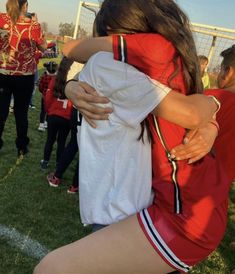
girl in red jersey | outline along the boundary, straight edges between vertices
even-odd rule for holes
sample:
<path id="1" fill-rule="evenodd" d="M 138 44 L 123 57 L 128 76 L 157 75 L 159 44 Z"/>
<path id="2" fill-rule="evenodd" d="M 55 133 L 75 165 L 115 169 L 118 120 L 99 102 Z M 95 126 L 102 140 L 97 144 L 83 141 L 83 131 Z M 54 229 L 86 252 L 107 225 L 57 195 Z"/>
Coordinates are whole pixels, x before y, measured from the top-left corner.
<path id="1" fill-rule="evenodd" d="M 201 161 L 193 165 L 188 165 L 187 161 L 179 162 L 171 159 L 169 151 L 176 145 L 181 143 L 186 133 L 185 129 L 165 120 L 166 119 L 172 120 L 171 115 L 175 116 L 175 124 L 177 120 L 177 113 L 167 103 L 167 97 L 162 103 L 169 114 L 165 116 L 158 112 L 153 112 L 160 117 L 150 117 L 149 122 L 153 140 L 153 187 L 155 194 L 153 205 L 137 214 L 109 227 L 72 244 L 57 250 L 48 255 L 35 270 L 35 274 L 44 273 L 143 273 L 166 273 L 176 269 L 186 273 L 191 266 L 199 262 L 211 253 L 219 243 L 223 235 L 226 223 L 226 214 L 228 187 L 228 183 L 212 155 L 208 155 Z M 104 1 L 101 10 L 105 12 L 100 14 L 98 26 L 102 28 L 103 34 L 111 33 L 154 32 L 158 33 L 156 41 L 160 49 L 162 41 L 168 46 L 163 48 L 170 57 L 164 65 L 153 58 L 152 63 L 153 71 L 160 82 L 160 75 L 167 83 L 182 94 L 190 94 L 192 90 L 201 91 L 201 85 L 195 48 L 189 28 L 187 19 L 173 1 L 155 1 L 128 0 L 124 1 Z M 138 51 L 136 58 L 129 58 L 139 63 Z M 93 47 L 93 53 L 98 50 Z M 151 58 L 151 52 L 150 53 L 147 59 Z M 142 66 L 145 67 L 145 59 Z M 222 194 L 218 199 L 218 193 Z"/>
<path id="2" fill-rule="evenodd" d="M 63 88 L 66 81 L 68 72 L 73 62 L 64 57 L 60 63 L 56 77 L 51 78 L 47 91 L 43 94 L 44 98 L 45 110 L 47 114 L 48 129 L 47 134 L 47 138 L 46 143 L 44 149 L 44 156 L 40 163 L 42 169 L 47 169 L 53 147 L 53 145 L 57 139 L 57 145 L 56 160 L 57 164 L 65 146 L 66 140 L 70 130 L 70 120 L 73 106 L 69 100 L 65 99 L 60 99 L 58 98 Z"/>

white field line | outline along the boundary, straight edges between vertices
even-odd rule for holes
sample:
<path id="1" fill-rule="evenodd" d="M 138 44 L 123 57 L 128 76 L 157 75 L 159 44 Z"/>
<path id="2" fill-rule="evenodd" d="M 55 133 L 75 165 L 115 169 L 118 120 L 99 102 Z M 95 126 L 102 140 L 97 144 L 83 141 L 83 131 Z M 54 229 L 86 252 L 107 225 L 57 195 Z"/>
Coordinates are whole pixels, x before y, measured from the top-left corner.
<path id="1" fill-rule="evenodd" d="M 7 240 L 8 244 L 12 246 L 12 247 L 16 247 L 29 256 L 37 259 L 41 259 L 50 251 L 45 247 L 43 246 L 38 242 L 29 238 L 29 237 L 24 235 L 20 233 L 14 228 L 9 228 L 5 226 L 0 224 L 0 238 Z"/>

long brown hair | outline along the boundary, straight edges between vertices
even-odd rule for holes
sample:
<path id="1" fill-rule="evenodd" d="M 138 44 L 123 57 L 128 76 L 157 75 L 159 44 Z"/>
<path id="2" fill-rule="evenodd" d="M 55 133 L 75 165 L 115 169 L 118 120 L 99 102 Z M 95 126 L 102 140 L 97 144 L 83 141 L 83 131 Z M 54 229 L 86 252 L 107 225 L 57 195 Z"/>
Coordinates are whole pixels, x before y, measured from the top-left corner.
<path id="1" fill-rule="evenodd" d="M 57 98 L 62 96 L 65 86 L 67 80 L 67 76 L 71 66 L 73 63 L 73 61 L 72 60 L 65 57 L 63 57 L 59 65 L 56 77 L 54 89 L 53 93 L 54 97 L 58 97 Z"/>
<path id="2" fill-rule="evenodd" d="M 118 34 L 122 33 L 126 34 L 139 33 L 156 33 L 161 35 L 172 43 L 176 50 L 172 61 L 176 70 L 169 76 L 168 83 L 169 86 L 174 89 L 174 86 L 170 84 L 179 72 L 179 66 L 177 61 L 179 57 L 182 59 L 183 71 L 187 94 L 200 93 L 204 92 L 201 79 L 200 70 L 196 49 L 192 33 L 190 29 L 189 19 L 186 15 L 173 0 L 104 0 L 100 10 L 96 18 L 93 33 L 96 36 L 107 36 L 109 32 Z M 147 119 L 141 123 L 142 130 L 139 139 L 143 139 L 144 129 L 147 128 L 149 139 L 150 137 L 150 133 Z"/>
<path id="3" fill-rule="evenodd" d="M 7 13 L 10 17 L 13 24 L 17 24 L 16 23 L 19 18 L 22 8 L 25 3 L 27 3 L 27 0 L 8 0 L 6 4 L 6 9 Z"/>
<path id="4" fill-rule="evenodd" d="M 188 18 L 185 14 L 173 0 L 105 0 L 102 5 L 97 18 L 96 19 L 96 32 L 101 36 L 107 35 L 110 30 L 114 33 L 156 33 L 160 34 L 172 43 L 176 49 L 176 52 L 173 60 L 172 60 L 175 65 L 175 72 L 170 76 L 169 80 L 171 80 L 177 75 L 178 71 L 177 58 L 180 57 L 183 65 L 183 71 L 187 92 L 187 94 L 198 93 L 202 93 L 203 91 L 196 49 Z"/>

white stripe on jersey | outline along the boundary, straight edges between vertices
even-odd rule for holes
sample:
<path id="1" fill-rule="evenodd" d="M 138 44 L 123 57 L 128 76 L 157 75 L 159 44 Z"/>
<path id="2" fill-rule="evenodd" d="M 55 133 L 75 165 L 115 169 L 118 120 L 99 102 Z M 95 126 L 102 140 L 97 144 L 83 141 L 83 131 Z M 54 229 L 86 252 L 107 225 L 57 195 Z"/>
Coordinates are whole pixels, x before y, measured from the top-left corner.
<path id="1" fill-rule="evenodd" d="M 155 246 L 160 252 L 167 261 L 177 269 L 179 269 L 185 272 L 187 272 L 190 270 L 190 266 L 187 265 L 178 258 L 171 250 L 167 245 L 160 235 L 157 230 L 154 226 L 147 210 L 148 209 L 143 209 L 140 213 L 141 220 L 144 226 L 146 231 L 150 238 L 152 242 Z"/>

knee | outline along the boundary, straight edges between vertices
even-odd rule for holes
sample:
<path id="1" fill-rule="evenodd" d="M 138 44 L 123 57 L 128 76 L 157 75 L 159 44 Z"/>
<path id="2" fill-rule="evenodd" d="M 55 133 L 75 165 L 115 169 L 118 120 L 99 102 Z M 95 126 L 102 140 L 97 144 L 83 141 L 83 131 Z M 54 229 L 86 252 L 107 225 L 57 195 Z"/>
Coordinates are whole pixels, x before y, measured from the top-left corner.
<path id="1" fill-rule="evenodd" d="M 63 274 L 59 270 L 56 263 L 53 258 L 54 257 L 53 254 L 49 253 L 48 255 L 43 258 L 35 268 L 33 274 Z"/>

